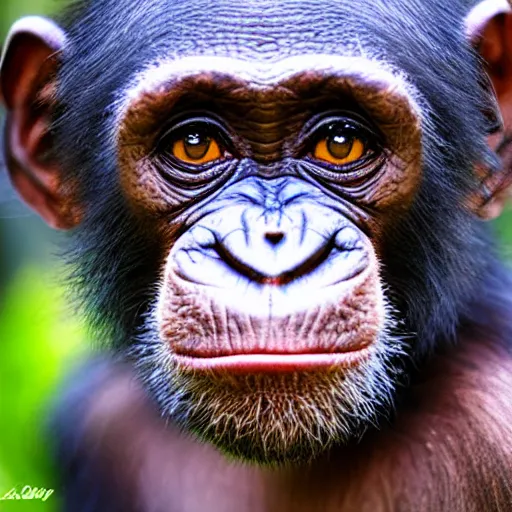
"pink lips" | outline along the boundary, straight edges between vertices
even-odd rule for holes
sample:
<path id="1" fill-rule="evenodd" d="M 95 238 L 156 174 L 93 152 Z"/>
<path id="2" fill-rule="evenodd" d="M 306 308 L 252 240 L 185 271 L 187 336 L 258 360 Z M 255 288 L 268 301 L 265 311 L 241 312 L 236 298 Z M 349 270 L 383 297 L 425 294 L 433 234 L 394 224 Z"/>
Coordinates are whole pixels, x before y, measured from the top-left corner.
<path id="1" fill-rule="evenodd" d="M 212 371 L 219 372 L 224 371 L 232 373 L 275 373 L 305 371 L 331 370 L 343 368 L 347 369 L 358 365 L 368 358 L 370 351 L 368 346 L 361 349 L 343 353 L 333 353 L 317 354 L 313 353 L 303 354 L 241 354 L 217 357 L 193 357 L 182 355 L 174 355 L 175 361 L 181 369 L 193 371 Z"/>

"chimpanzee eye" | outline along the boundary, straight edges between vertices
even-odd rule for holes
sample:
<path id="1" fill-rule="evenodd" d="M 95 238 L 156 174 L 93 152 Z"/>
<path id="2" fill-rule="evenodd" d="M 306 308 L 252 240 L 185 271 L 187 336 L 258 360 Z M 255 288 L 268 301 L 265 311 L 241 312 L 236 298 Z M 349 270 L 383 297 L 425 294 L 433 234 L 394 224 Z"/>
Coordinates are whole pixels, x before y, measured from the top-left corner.
<path id="1" fill-rule="evenodd" d="M 372 155 L 374 152 L 368 140 L 361 131 L 348 123 L 338 122 L 329 125 L 320 139 L 316 144 L 312 153 L 313 158 L 335 166 L 342 166 L 356 163 L 365 160 Z"/>
<path id="2" fill-rule="evenodd" d="M 218 142 L 209 134 L 204 130 L 195 128 L 191 128 L 172 143 L 172 155 L 178 160 L 187 164 L 200 166 L 209 163 L 222 159 L 224 155 Z"/>
<path id="3" fill-rule="evenodd" d="M 181 164 L 190 171 L 201 173 L 212 164 L 228 159 L 233 156 L 227 149 L 230 145 L 230 138 L 225 128 L 214 119 L 200 118 L 189 119 L 175 123 L 159 139 L 155 149 L 155 153 L 159 160 L 168 167 L 172 167 Z"/>

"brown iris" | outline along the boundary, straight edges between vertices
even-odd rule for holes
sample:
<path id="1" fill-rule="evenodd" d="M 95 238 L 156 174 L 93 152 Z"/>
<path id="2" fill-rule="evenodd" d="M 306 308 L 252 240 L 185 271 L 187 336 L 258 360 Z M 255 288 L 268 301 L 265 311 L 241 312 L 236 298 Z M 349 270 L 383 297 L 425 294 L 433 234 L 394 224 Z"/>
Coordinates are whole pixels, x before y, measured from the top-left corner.
<path id="1" fill-rule="evenodd" d="M 205 133 L 198 131 L 194 131 L 187 134 L 173 143 L 172 153 L 175 158 L 185 163 L 193 165 L 203 165 L 221 159 L 223 156 L 219 144 L 211 137 Z"/>
<path id="2" fill-rule="evenodd" d="M 364 141 L 348 131 L 345 133 L 341 131 L 330 134 L 318 142 L 315 147 L 313 153 L 314 158 L 338 166 L 350 164 L 359 160 L 365 156 L 367 149 Z"/>

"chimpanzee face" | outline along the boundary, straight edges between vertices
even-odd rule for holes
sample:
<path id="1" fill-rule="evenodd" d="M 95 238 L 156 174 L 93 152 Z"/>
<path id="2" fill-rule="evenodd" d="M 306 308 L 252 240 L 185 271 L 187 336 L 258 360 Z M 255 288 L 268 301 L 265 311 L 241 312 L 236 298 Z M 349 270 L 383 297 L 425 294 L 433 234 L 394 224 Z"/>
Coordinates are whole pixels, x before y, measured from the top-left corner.
<path id="1" fill-rule="evenodd" d="M 447 338 L 465 303 L 473 298 L 477 271 L 485 263 L 475 235 L 480 228 L 467 205 L 477 163 L 490 158 L 485 140 L 490 116 L 485 114 L 480 68 L 462 33 L 464 7 L 460 1 L 449 14 L 440 1 L 410 9 L 410 2 L 396 2 L 392 10 L 385 1 L 333 2 L 172 2 L 145 0 L 136 9 L 131 1 L 107 1 L 111 19 L 101 19 L 99 7 L 89 7 L 91 34 L 70 21 L 68 35 L 60 31 L 45 40 L 46 49 L 62 38 L 62 55 L 45 61 L 47 82 L 37 98 L 46 108 L 33 111 L 29 131 L 51 119 L 54 141 L 37 163 L 59 169 L 56 188 L 65 200 L 44 203 L 48 217 L 58 225 L 74 226 L 79 279 L 95 319 L 124 341 L 165 415 L 234 456 L 266 463 L 310 458 L 334 443 L 352 440 L 390 407 L 395 386 L 406 359 L 429 350 L 439 338 Z M 126 28 L 114 39 L 109 24 Z"/>

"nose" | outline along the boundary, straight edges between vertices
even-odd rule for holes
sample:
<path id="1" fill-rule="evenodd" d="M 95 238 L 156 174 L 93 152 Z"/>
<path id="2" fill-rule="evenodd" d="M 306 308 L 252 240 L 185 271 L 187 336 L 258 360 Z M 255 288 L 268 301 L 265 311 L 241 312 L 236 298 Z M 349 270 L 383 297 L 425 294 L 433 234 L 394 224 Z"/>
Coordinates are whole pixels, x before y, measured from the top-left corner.
<path id="1" fill-rule="evenodd" d="M 265 240 L 273 247 L 277 247 L 284 239 L 285 237 L 285 233 L 281 231 L 269 231 L 271 232 L 266 232 L 264 235 Z"/>

